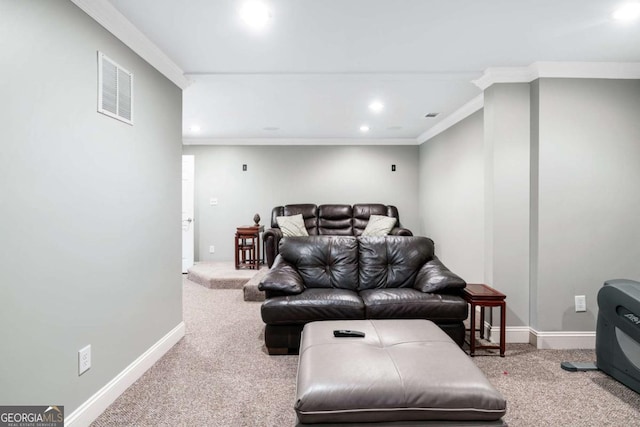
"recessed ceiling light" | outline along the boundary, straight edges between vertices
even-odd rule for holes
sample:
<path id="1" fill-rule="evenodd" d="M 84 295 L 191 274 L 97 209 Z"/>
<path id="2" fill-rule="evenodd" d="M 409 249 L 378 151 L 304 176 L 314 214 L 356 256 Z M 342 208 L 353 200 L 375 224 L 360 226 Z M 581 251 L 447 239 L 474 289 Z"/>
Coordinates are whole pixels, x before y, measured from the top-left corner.
<path id="1" fill-rule="evenodd" d="M 613 18 L 620 21 L 631 21 L 640 17 L 640 3 L 627 3 L 616 9 L 613 14 Z"/>
<path id="2" fill-rule="evenodd" d="M 368 132 L 370 130 L 369 126 L 365 125 L 361 125 L 363 126 L 359 126 L 361 127 L 359 128 L 361 132 Z"/>
<path id="3" fill-rule="evenodd" d="M 381 102 L 377 100 L 372 102 L 369 105 L 369 109 L 377 113 L 383 110 L 384 108 L 384 104 Z"/>
<path id="4" fill-rule="evenodd" d="M 243 22 L 252 29 L 259 30 L 263 29 L 267 24 L 271 16 L 270 10 L 264 2 L 260 1 L 252 1 L 254 0 L 245 2 L 240 10 L 240 16 Z"/>
<path id="5" fill-rule="evenodd" d="M 190 127 L 190 131 L 194 133 L 199 133 L 201 130 L 200 126 L 195 125 Z"/>

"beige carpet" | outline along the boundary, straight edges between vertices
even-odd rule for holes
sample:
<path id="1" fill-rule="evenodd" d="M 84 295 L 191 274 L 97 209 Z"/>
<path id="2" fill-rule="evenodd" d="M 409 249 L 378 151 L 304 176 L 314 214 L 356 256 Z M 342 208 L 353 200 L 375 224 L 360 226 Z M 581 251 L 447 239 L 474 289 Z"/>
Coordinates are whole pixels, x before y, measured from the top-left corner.
<path id="1" fill-rule="evenodd" d="M 101 426 L 292 426 L 294 422 L 294 404 L 297 356 L 267 356 L 263 344 L 264 326 L 260 318 L 260 303 L 243 301 L 242 290 L 210 289 L 190 282 L 184 278 L 184 317 L 186 325 L 186 336 L 106 410 L 92 425 Z M 505 419 L 511 426 L 640 426 L 640 396 L 601 372 L 570 373 L 560 369 L 560 361 L 593 361 L 595 357 L 593 350 L 537 350 L 527 344 L 508 344 L 505 358 L 494 356 L 480 356 L 472 359 L 507 399 L 508 407 Z"/>
<path id="2" fill-rule="evenodd" d="M 244 301 L 264 301 L 265 297 L 264 293 L 258 289 L 259 282 L 269 270 L 264 264 L 259 270 L 243 269 L 236 270 L 233 262 L 200 262 L 188 269 L 187 278 L 189 280 L 211 289 L 243 289 Z"/>
<path id="3" fill-rule="evenodd" d="M 265 272 L 269 269 L 265 266 L 261 266 L 260 270 L 246 269 L 235 269 L 234 262 L 230 261 L 224 261 L 220 262 L 198 262 L 188 269 L 187 278 L 189 280 L 211 289 L 239 289 L 259 272 Z"/>
<path id="4" fill-rule="evenodd" d="M 210 289 L 189 281 L 183 275 L 184 289 L 183 301 L 186 336 L 106 410 L 92 425 L 99 426 L 291 426 L 293 422 L 292 411 L 282 409 L 291 408 L 295 386 L 291 378 L 297 370 L 297 356 L 269 357 L 263 347 L 263 324 L 260 318 L 260 302 L 244 302 L 241 289 Z"/>
<path id="5" fill-rule="evenodd" d="M 269 270 L 263 267 L 253 278 L 243 285 L 243 297 L 244 301 L 252 301 L 261 302 L 265 300 L 265 293 L 259 290 L 259 283 Z"/>

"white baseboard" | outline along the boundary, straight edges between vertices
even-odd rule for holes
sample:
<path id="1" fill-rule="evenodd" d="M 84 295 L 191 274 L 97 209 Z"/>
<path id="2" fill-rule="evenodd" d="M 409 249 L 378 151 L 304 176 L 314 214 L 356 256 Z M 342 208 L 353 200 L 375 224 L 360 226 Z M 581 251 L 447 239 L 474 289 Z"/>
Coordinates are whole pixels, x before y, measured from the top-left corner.
<path id="1" fill-rule="evenodd" d="M 86 401 L 78 408 L 67 417 L 65 417 L 65 426 L 72 427 L 82 427 L 87 426 L 103 413 L 107 407 L 150 368 L 180 340 L 185 334 L 185 324 L 182 322 L 173 329 L 146 351 L 119 374 Z"/>
<path id="2" fill-rule="evenodd" d="M 596 335 L 595 331 L 557 331 L 553 332 L 537 331 L 531 328 L 531 335 L 530 342 L 539 349 L 595 349 L 595 341 Z"/>
<path id="3" fill-rule="evenodd" d="M 537 331 L 529 326 L 513 327 L 506 326 L 506 343 L 529 343 L 540 349 L 595 349 L 595 331 L 569 331 L 553 332 Z M 484 323 L 485 335 L 490 342 L 499 342 L 500 326 L 493 327 L 487 322 Z"/>
<path id="4" fill-rule="evenodd" d="M 511 327 L 507 326 L 505 333 L 507 343 L 530 343 L 530 328 L 527 326 L 517 327 L 513 326 Z M 485 335 L 489 341 L 494 342 L 499 342 L 500 336 L 500 327 L 498 326 L 493 327 L 486 321 L 484 326 L 485 330 Z"/>
<path id="5" fill-rule="evenodd" d="M 506 341 L 513 343 L 529 343 L 529 336 L 530 328 L 525 326 L 526 327 L 517 327 L 513 326 L 506 328 Z"/>

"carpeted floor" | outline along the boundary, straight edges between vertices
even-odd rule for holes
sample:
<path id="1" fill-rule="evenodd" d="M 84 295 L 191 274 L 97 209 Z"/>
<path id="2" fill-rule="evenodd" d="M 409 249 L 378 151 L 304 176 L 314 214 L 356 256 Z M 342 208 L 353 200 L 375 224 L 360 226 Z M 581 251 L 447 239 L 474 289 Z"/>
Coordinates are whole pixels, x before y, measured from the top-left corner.
<path id="1" fill-rule="evenodd" d="M 234 262 L 228 262 L 223 261 L 219 262 L 198 262 L 188 269 L 187 278 L 191 281 L 212 289 L 240 289 L 249 280 L 258 274 L 263 275 L 269 270 L 266 266 L 262 265 L 259 270 L 249 269 L 235 269 Z"/>
<path id="2" fill-rule="evenodd" d="M 203 262 L 197 263 L 188 269 L 187 279 L 191 281 L 212 289 L 242 289 L 245 301 L 264 301 L 265 297 L 265 293 L 258 289 L 259 283 L 269 270 L 268 266 L 262 265 L 258 270 L 248 269 L 235 269 L 234 262 L 226 262 Z"/>
<path id="3" fill-rule="evenodd" d="M 207 289 L 184 278 L 184 317 L 187 329 L 186 336 L 106 410 L 92 425 L 99 426 L 293 426 L 295 417 L 293 409 L 297 356 L 267 356 L 262 339 L 264 326 L 260 318 L 260 302 L 244 302 L 241 289 Z M 509 344 L 505 358 L 494 356 L 477 356 L 473 360 L 507 399 L 508 409 L 505 419 L 510 426 L 640 426 L 640 395 L 600 372 L 569 373 L 560 368 L 560 361 L 593 361 L 596 355 L 590 350 L 538 350 L 527 344 Z"/>

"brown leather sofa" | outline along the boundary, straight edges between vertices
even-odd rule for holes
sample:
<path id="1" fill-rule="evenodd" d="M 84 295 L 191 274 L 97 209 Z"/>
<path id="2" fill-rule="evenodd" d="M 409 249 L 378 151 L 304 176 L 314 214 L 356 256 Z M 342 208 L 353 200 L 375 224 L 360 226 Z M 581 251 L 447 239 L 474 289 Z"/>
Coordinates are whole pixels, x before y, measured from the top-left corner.
<path id="1" fill-rule="evenodd" d="M 302 328 L 307 322 L 326 320 L 373 319 L 425 319 L 433 321 L 459 345 L 463 345 L 465 330 L 463 322 L 468 316 L 467 304 L 460 295 L 466 284 L 463 279 L 453 273 L 435 256 L 433 241 L 427 237 L 404 236 L 365 237 L 343 236 L 310 236 L 306 237 L 286 237 L 281 240 L 279 254 L 273 266 L 259 284 L 259 289 L 265 291 L 266 298 L 261 307 L 261 315 L 265 325 L 265 344 L 270 354 L 294 354 L 298 352 Z"/>
<path id="2" fill-rule="evenodd" d="M 390 235 L 413 236 L 412 232 L 405 228 L 401 227 L 398 211 L 395 206 L 379 204 L 357 204 L 353 205 L 337 204 L 326 204 L 318 206 L 314 204 L 292 204 L 283 206 L 277 206 L 272 209 L 271 220 L 271 228 L 266 230 L 263 235 L 263 245 L 267 263 L 270 268 L 273 264 L 275 259 L 279 252 L 279 241 L 283 236 L 276 219 L 279 216 L 289 216 L 302 214 L 307 231 L 310 236 L 321 235 L 360 236 L 366 227 L 371 215 L 382 215 L 396 218 L 396 227 L 391 230 Z"/>

